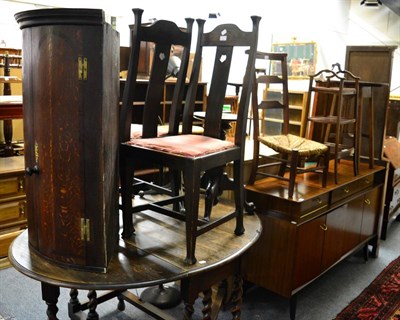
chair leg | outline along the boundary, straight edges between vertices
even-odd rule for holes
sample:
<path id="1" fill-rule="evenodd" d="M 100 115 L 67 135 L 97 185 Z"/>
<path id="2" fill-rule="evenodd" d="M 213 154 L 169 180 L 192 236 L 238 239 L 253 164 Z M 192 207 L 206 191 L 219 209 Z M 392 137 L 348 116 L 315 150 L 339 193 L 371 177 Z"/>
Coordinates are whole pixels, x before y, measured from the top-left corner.
<path id="1" fill-rule="evenodd" d="M 185 188 L 185 194 L 184 201 L 185 205 L 186 225 L 186 250 L 187 254 L 184 262 L 190 265 L 196 263 L 195 253 L 197 234 L 197 225 L 198 217 L 200 186 L 200 171 L 193 168 L 189 168 L 191 169 L 185 171 L 183 176 Z"/>
<path id="2" fill-rule="evenodd" d="M 338 174 L 338 170 L 339 160 L 338 161 L 337 156 L 335 156 L 334 163 L 334 174 L 335 184 L 338 184 L 339 182 Z"/>
<path id="3" fill-rule="evenodd" d="M 211 215 L 212 207 L 218 203 L 218 197 L 221 193 L 221 178 L 223 174 L 223 166 L 218 168 L 214 168 L 206 172 L 207 180 L 208 180 L 206 189 L 205 198 L 205 206 L 204 219 L 209 221 Z"/>
<path id="4" fill-rule="evenodd" d="M 171 175 L 170 173 L 171 181 L 171 187 L 172 195 L 174 196 L 178 196 L 179 194 L 180 189 L 181 185 L 181 172 L 178 170 L 171 170 Z M 176 211 L 180 211 L 180 207 L 181 207 L 179 202 L 174 202 L 173 205 L 173 210 Z"/>
<path id="5" fill-rule="evenodd" d="M 327 184 L 327 178 L 329 169 L 330 153 L 329 147 L 328 149 L 323 156 L 324 165 L 323 172 L 322 183 L 322 187 L 325 188 Z"/>
<path id="6" fill-rule="evenodd" d="M 242 235 L 245 231 L 243 220 L 244 206 L 245 204 L 244 189 L 243 166 L 241 161 L 237 160 L 238 161 L 234 161 L 233 169 L 234 179 L 234 190 L 235 200 L 236 218 L 236 222 L 235 235 Z"/>
<path id="7" fill-rule="evenodd" d="M 369 104 L 368 108 L 369 112 L 369 122 L 370 120 L 369 129 L 369 166 L 371 169 L 374 168 L 374 153 L 375 155 L 374 146 L 374 120 L 374 108 L 373 110 L 374 102 L 372 94 L 369 100 Z"/>
<path id="8" fill-rule="evenodd" d="M 123 223 L 123 227 L 122 238 L 129 238 L 135 231 L 133 226 L 132 207 L 133 184 L 134 174 L 134 169 L 129 163 L 129 158 L 122 156 L 120 159 L 120 172 L 121 194 L 122 207 Z"/>
<path id="9" fill-rule="evenodd" d="M 295 180 L 297 171 L 297 167 L 299 159 L 299 154 L 297 150 L 293 150 L 291 154 L 290 170 L 289 181 L 288 196 L 290 199 L 293 198 L 294 188 L 295 184 Z"/>
<path id="10" fill-rule="evenodd" d="M 283 177 L 286 171 L 287 162 L 288 158 L 288 155 L 287 154 L 283 154 L 282 157 L 285 161 L 282 161 L 279 167 L 279 170 L 278 175 L 282 177 Z"/>
<path id="11" fill-rule="evenodd" d="M 256 141 L 258 142 L 254 142 L 254 147 L 252 164 L 251 171 L 248 183 L 250 185 L 254 184 L 254 183 L 256 179 L 258 166 L 259 166 L 259 156 L 260 142 Z"/>

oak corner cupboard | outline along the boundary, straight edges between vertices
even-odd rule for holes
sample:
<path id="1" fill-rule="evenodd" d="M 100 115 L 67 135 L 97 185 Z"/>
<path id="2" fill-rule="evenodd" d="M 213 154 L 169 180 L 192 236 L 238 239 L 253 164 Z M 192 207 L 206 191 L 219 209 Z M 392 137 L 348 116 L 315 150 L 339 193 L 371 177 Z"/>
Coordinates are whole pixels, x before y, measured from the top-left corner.
<path id="1" fill-rule="evenodd" d="M 119 44 L 119 34 L 104 20 L 104 11 L 96 9 L 43 9 L 17 13 L 15 17 L 23 33 L 23 115 L 25 144 L 26 188 L 29 242 L 30 247 L 44 257 L 57 263 L 75 268 L 105 272 L 116 247 L 118 239 L 118 147 Z"/>

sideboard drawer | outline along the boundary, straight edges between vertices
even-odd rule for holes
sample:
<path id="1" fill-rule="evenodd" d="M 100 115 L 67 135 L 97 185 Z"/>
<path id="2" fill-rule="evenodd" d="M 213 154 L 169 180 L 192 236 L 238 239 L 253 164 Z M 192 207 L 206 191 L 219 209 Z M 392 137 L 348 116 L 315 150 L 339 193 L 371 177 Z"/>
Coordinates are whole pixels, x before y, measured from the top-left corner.
<path id="1" fill-rule="evenodd" d="M 26 201 L 24 200 L 22 201 L 17 201 L 9 202 L 2 204 L 0 204 L 0 224 L 8 223 L 26 219 L 25 207 Z M 1 229 L 1 224 L 0 227 Z"/>
<path id="2" fill-rule="evenodd" d="M 302 219 L 309 219 L 313 217 L 314 217 L 314 213 L 318 213 L 321 210 L 327 207 L 329 203 L 329 193 L 325 193 L 317 196 L 318 197 L 311 198 L 305 201 L 301 202 L 300 207 L 300 217 L 299 217 L 303 222 L 304 220 Z"/>
<path id="3" fill-rule="evenodd" d="M 362 179 L 358 179 L 354 181 L 344 185 L 339 188 L 335 189 L 332 193 L 331 197 L 331 202 L 332 204 L 336 202 L 341 201 L 350 196 L 357 193 L 358 192 L 365 189 L 365 188 L 372 187 L 374 180 L 374 176 L 372 175 L 368 175 L 370 176 L 363 177 Z"/>
<path id="4" fill-rule="evenodd" d="M 24 177 L 22 176 L 20 177 L 16 177 L 6 178 L 0 179 L 0 198 L 8 197 L 24 193 Z"/>

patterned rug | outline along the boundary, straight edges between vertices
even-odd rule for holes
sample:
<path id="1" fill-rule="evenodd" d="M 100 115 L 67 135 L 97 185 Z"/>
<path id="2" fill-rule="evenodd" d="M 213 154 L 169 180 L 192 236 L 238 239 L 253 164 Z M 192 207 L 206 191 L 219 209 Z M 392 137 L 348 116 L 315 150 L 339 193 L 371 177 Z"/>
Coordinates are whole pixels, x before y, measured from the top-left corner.
<path id="1" fill-rule="evenodd" d="M 337 315 L 336 320 L 354 320 L 358 319 L 363 320 L 400 320 L 400 256 L 397 259 L 390 263 L 372 283 L 342 311 Z"/>

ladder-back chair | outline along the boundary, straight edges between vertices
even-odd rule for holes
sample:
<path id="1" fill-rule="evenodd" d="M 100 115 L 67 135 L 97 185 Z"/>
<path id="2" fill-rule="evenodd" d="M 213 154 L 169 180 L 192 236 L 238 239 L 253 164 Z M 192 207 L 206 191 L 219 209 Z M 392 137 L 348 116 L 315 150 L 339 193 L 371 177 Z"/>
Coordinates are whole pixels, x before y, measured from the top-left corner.
<path id="1" fill-rule="evenodd" d="M 267 74 L 254 75 L 255 79 L 253 83 L 252 101 L 253 115 L 253 135 L 254 143 L 252 169 L 250 175 L 249 184 L 253 184 L 256 180 L 257 176 L 266 177 L 272 177 L 288 181 L 288 198 L 293 198 L 296 177 L 297 173 L 314 172 L 322 173 L 322 177 L 321 181 L 322 187 L 326 186 L 329 161 L 329 151 L 328 147 L 322 144 L 291 133 L 289 129 L 290 119 L 290 109 L 288 93 L 287 62 L 287 53 L 277 53 L 257 52 L 257 61 L 266 63 L 266 69 L 273 70 L 281 70 L 276 74 L 271 71 Z M 269 125 L 264 120 L 265 116 L 269 110 L 280 110 L 281 131 L 279 134 L 269 135 L 263 134 L 260 127 Z M 260 152 L 260 144 L 265 145 L 273 150 L 274 153 L 264 154 Z M 259 101 L 258 96 L 260 86 L 265 88 L 264 98 Z M 311 160 L 316 161 L 316 164 L 304 165 Z M 278 93 L 279 98 L 269 92 L 273 90 L 273 94 Z M 289 174 L 284 174 L 289 170 Z M 273 84 L 277 87 L 272 88 Z"/>

